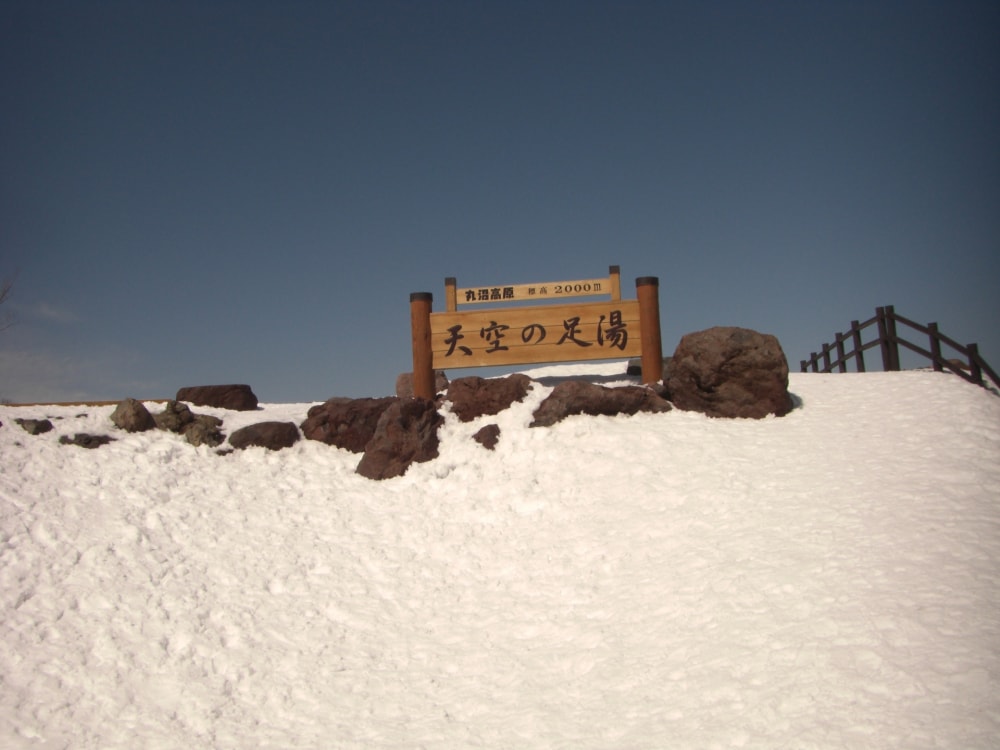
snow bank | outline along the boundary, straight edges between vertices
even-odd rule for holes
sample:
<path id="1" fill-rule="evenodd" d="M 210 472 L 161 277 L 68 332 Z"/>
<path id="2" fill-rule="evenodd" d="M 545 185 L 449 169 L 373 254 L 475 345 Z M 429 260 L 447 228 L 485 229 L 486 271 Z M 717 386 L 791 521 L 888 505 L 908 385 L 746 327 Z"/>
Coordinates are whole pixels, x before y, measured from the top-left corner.
<path id="1" fill-rule="evenodd" d="M 527 401 L 500 415 L 464 424 L 447 417 L 439 458 L 381 483 L 353 474 L 359 456 L 307 440 L 277 454 L 254 448 L 222 457 L 169 433 L 115 434 L 117 441 L 93 451 L 57 444 L 61 434 L 110 431 L 110 407 L 0 407 L 0 746 L 7 748 L 425 748 L 794 747 L 799 748 L 992 747 L 1000 729 L 1000 399 L 953 376 L 921 372 L 789 376 L 799 407 L 784 419 L 714 420 L 687 412 L 612 418 L 573 417 L 549 429 L 526 429 L 532 411 L 557 378 L 584 376 L 615 383 L 623 364 L 549 367 Z M 220 412 L 228 432 L 256 420 L 302 420 L 310 404 L 265 405 L 255 413 Z M 13 424 L 14 417 L 57 417 L 54 431 L 34 438 Z M 489 421 L 503 429 L 496 452 L 486 451 L 469 437 Z"/>

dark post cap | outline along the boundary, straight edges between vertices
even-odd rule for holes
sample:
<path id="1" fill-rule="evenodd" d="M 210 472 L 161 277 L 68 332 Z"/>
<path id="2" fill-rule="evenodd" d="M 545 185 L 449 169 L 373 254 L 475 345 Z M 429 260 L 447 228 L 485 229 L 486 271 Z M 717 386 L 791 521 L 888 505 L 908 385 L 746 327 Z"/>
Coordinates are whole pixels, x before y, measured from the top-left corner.
<path id="1" fill-rule="evenodd" d="M 636 287 L 650 285 L 654 286 L 658 286 L 659 282 L 658 277 L 654 276 L 647 276 L 643 277 L 638 277 L 636 280 Z"/>
<path id="2" fill-rule="evenodd" d="M 433 297 L 432 293 L 428 292 L 415 292 L 410 294 L 410 302 L 421 301 L 432 301 Z"/>

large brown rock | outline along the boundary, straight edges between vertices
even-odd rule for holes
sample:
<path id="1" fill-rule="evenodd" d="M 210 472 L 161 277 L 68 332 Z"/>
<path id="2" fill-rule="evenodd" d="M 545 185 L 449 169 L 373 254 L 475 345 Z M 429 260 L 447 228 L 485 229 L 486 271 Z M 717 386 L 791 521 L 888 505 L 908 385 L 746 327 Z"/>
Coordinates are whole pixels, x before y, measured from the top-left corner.
<path id="1" fill-rule="evenodd" d="M 580 414 L 613 416 L 621 414 L 631 415 L 641 412 L 665 412 L 671 409 L 670 404 L 653 390 L 640 386 L 628 386 L 609 388 L 585 381 L 571 380 L 558 383 L 535 411 L 529 427 L 550 426 L 570 416 Z"/>
<path id="2" fill-rule="evenodd" d="M 238 411 L 249 411 L 256 410 L 258 406 L 258 400 L 248 384 L 231 384 L 229 385 L 216 385 L 185 387 L 179 389 L 176 395 L 176 401 L 185 401 L 198 406 L 207 406 Z"/>
<path id="3" fill-rule="evenodd" d="M 446 397 L 451 403 L 451 410 L 464 423 L 483 415 L 494 415 L 508 408 L 514 403 L 522 400 L 531 388 L 531 379 L 523 374 L 514 374 L 504 378 L 486 379 L 474 376 L 456 379 L 449 384 Z"/>
<path id="4" fill-rule="evenodd" d="M 237 449 L 244 449 L 251 446 L 262 447 L 272 450 L 277 450 L 293 446 L 299 439 L 300 435 L 297 427 L 294 423 L 270 421 L 253 424 L 236 430 L 229 437 L 230 444 Z"/>
<path id="5" fill-rule="evenodd" d="M 403 475 L 412 463 L 428 461 L 438 456 L 438 429 L 444 419 L 437 411 L 434 402 L 421 399 L 397 400 L 389 406 L 380 417 L 375 434 L 367 446 L 364 454 L 356 469 L 357 473 L 371 479 L 385 479 Z"/>
<path id="6" fill-rule="evenodd" d="M 333 398 L 308 410 L 306 419 L 300 426 L 305 438 L 318 441 L 358 453 L 363 452 L 367 444 L 373 437 L 380 418 L 387 408 L 400 400 L 394 397 L 353 399 L 347 398 Z"/>
<path id="7" fill-rule="evenodd" d="M 793 409 L 793 402 L 788 390 L 788 367 L 785 355 L 775 336 L 737 327 L 717 327 L 684 335 L 665 370 L 665 385 L 669 398 L 678 409 L 700 412 L 713 417 L 761 418 L 770 414 L 783 416 Z"/>

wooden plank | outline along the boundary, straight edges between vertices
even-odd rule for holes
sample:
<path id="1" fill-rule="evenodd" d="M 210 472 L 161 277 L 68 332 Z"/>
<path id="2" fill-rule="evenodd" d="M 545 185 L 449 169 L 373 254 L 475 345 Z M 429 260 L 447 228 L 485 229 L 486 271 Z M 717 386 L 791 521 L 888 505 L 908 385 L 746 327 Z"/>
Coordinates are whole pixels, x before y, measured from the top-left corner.
<path id="1" fill-rule="evenodd" d="M 602 301 L 458 312 L 431 313 L 432 365 L 437 369 L 620 358 L 638 356 L 642 353 L 639 301 L 635 300 Z"/>
<path id="2" fill-rule="evenodd" d="M 499 285 L 457 288 L 456 293 L 456 301 L 459 306 L 479 304 L 492 304 L 516 302 L 531 302 L 544 299 L 592 297 L 597 296 L 610 296 L 612 300 L 616 299 L 615 295 L 616 285 L 610 277 L 591 279 L 509 285 Z"/>

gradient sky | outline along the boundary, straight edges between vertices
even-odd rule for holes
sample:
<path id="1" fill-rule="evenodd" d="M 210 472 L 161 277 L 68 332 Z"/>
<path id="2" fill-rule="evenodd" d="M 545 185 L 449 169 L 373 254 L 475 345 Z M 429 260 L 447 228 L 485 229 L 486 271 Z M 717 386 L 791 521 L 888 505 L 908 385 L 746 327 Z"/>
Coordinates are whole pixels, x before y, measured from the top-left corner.
<path id="1" fill-rule="evenodd" d="M 409 293 L 429 290 L 441 310 L 446 275 L 464 286 L 600 277 L 617 263 L 629 298 L 637 276 L 659 276 L 664 354 L 670 354 L 683 334 L 716 325 L 738 325 L 777 335 L 792 367 L 850 324 L 885 304 L 964 343 L 974 342 L 995 369 L 1000 363 L 1000 4 L 993 2 L 518 2 L 150 2 L 0 1 L 0 278 L 15 278 L 13 294 L 0 311 L 17 319 L 0 337 L 0 397 L 16 401 L 172 397 L 181 385 L 248 382 L 263 402 L 392 394 L 397 374 L 410 369 Z"/>

